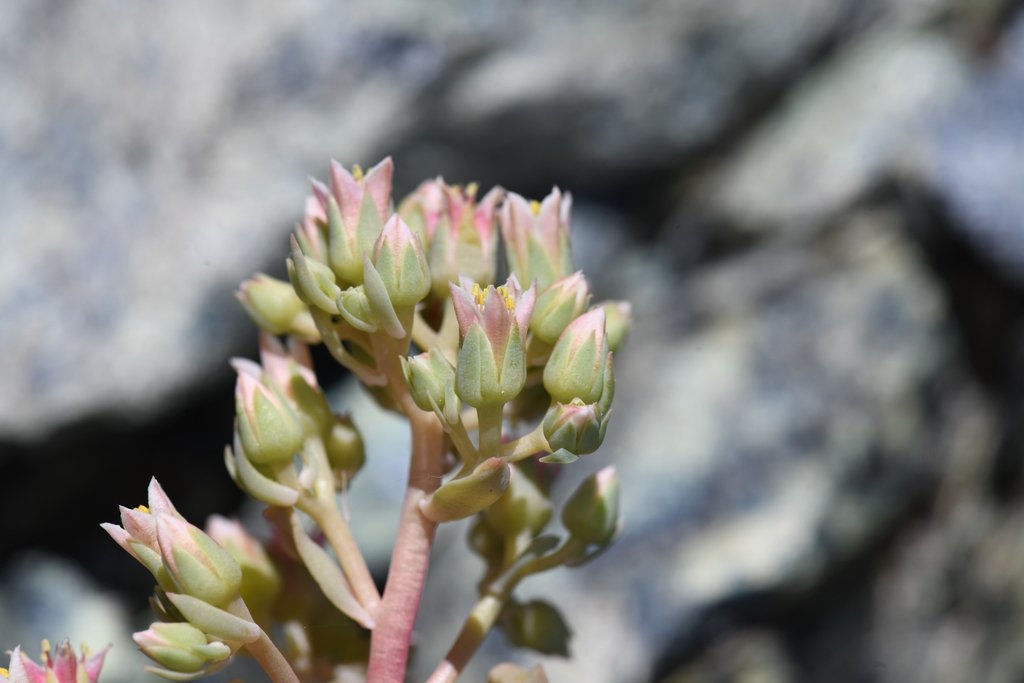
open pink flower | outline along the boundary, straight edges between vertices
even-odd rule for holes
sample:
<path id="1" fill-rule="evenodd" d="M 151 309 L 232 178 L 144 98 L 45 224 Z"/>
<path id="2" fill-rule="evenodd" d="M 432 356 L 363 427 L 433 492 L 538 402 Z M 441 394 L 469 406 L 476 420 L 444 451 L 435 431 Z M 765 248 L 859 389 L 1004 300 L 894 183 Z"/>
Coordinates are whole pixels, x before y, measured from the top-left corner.
<path id="1" fill-rule="evenodd" d="M 542 202 L 530 201 L 515 193 L 509 193 L 499 215 L 501 229 L 507 248 L 509 264 L 512 271 L 525 282 L 536 282 L 540 292 L 546 290 L 554 281 L 571 274 L 573 270 L 570 246 L 570 222 L 571 197 L 555 188 Z"/>
<path id="2" fill-rule="evenodd" d="M 11 654 L 9 670 L 0 668 L 0 680 L 12 683 L 96 683 L 98 679 L 109 646 L 94 655 L 83 644 L 81 657 L 76 658 L 74 650 L 67 640 L 58 645 L 56 656 L 52 653 L 49 641 L 42 640 L 42 665 L 33 661 L 17 646 Z"/>

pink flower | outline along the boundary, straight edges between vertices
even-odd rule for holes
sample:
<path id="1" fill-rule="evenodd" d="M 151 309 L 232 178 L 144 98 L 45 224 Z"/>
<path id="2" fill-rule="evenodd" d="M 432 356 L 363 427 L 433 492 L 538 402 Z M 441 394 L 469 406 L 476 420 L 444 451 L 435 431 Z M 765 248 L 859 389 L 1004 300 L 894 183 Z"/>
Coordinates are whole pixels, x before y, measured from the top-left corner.
<path id="1" fill-rule="evenodd" d="M 17 646 L 11 654 L 9 670 L 0 668 L 0 679 L 12 683 L 96 683 L 98 679 L 109 646 L 93 656 L 83 644 L 81 657 L 76 658 L 74 651 L 67 640 L 58 645 L 56 656 L 52 654 L 49 641 L 42 640 L 42 666 L 33 661 Z"/>
<path id="2" fill-rule="evenodd" d="M 512 271 L 525 282 L 537 281 L 538 291 L 543 292 L 557 279 L 570 275 L 573 271 L 570 244 L 570 223 L 571 195 L 563 195 L 555 188 L 542 202 L 530 201 L 515 193 L 509 193 L 499 215 L 499 221 L 507 248 L 509 264 Z"/>
<path id="3" fill-rule="evenodd" d="M 536 287 L 532 286 L 523 293 L 515 276 L 511 276 L 505 285 L 496 287 L 492 285 L 484 289 L 466 278 L 462 278 L 459 285 L 450 284 L 450 290 L 462 341 L 456 366 L 456 391 L 464 402 L 475 407 L 507 402 L 521 391 L 526 378 L 525 340 L 536 297 Z"/>

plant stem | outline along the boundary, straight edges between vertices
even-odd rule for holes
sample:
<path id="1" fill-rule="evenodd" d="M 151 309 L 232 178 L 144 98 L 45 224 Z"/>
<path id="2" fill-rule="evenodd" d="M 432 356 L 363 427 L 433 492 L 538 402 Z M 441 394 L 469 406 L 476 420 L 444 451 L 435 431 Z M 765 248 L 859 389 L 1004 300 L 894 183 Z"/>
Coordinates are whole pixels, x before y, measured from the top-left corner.
<path id="1" fill-rule="evenodd" d="M 538 425 L 534 430 L 513 441 L 502 445 L 500 450 L 501 456 L 505 461 L 510 463 L 520 461 L 542 451 L 550 453 L 551 449 L 543 432 L 543 425 Z"/>
<path id="2" fill-rule="evenodd" d="M 428 678 L 427 683 L 453 683 L 478 649 L 497 620 L 505 603 L 519 583 L 528 576 L 555 567 L 580 556 L 586 549 L 586 545 L 574 539 L 570 539 L 557 550 L 547 555 L 540 556 L 521 564 L 510 566 L 482 589 L 483 595 L 468 616 L 455 642 L 444 660 Z"/>
<path id="3" fill-rule="evenodd" d="M 478 450 L 480 458 L 484 459 L 497 456 L 500 450 L 501 444 L 503 421 L 503 404 L 482 406 L 477 408 L 478 420 L 479 424 L 478 429 L 479 440 Z"/>
<path id="4" fill-rule="evenodd" d="M 259 638 L 255 641 L 244 645 L 267 674 L 272 683 L 301 683 L 299 678 L 287 660 L 270 638 L 261 627 Z M 251 613 L 241 598 L 237 599 L 227 607 L 227 611 L 241 618 L 252 621 Z"/>
<path id="5" fill-rule="evenodd" d="M 402 683 L 405 678 L 410 639 L 422 596 L 436 526 L 421 514 L 419 504 L 439 487 L 443 471 L 443 457 L 444 440 L 440 422 L 433 414 L 421 411 L 413 405 L 406 391 L 396 394 L 410 420 L 412 436 L 412 456 L 410 460 L 408 487 L 402 508 L 398 533 L 394 546 L 386 586 L 371 639 L 369 665 L 367 673 L 367 683 Z"/>

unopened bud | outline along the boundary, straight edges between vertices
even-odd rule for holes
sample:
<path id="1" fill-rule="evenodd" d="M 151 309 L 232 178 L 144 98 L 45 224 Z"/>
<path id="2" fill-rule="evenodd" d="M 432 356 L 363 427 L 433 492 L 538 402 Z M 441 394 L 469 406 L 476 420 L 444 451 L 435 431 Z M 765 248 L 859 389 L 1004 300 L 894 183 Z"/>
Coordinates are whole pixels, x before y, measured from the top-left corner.
<path id="1" fill-rule="evenodd" d="M 564 449 L 576 455 L 594 453 L 603 441 L 608 416 L 600 412 L 595 405 L 582 403 L 577 398 L 568 404 L 554 403 L 548 411 L 543 422 L 544 435 L 553 451 Z"/>
<path id="2" fill-rule="evenodd" d="M 605 327 L 605 314 L 603 309 L 599 308 L 588 312 L 575 319 L 563 332 L 556 343 L 543 372 L 543 386 L 556 402 L 567 404 L 577 399 L 588 405 L 597 402 L 601 397 L 605 372 L 605 365 L 609 350 Z"/>
<path id="3" fill-rule="evenodd" d="M 512 643 L 519 647 L 529 648 L 546 655 L 569 656 L 569 642 L 571 638 L 571 632 L 559 610 L 546 601 L 536 600 L 526 603 L 509 602 L 502 617 L 502 629 Z"/>
<path id="4" fill-rule="evenodd" d="M 294 334 L 308 340 L 318 340 L 319 336 L 307 305 L 298 296 L 290 283 L 259 273 L 241 284 L 236 293 L 236 297 L 256 324 L 264 331 L 272 335 Z"/>
<path id="5" fill-rule="evenodd" d="M 483 511 L 483 515 L 489 527 L 502 536 L 512 539 L 525 531 L 531 537 L 539 533 L 550 521 L 552 514 L 552 507 L 550 502 L 529 477 L 517 468 L 514 468 L 510 478 L 510 483 L 504 494 L 492 505 Z"/>
<path id="6" fill-rule="evenodd" d="M 539 295 L 530 324 L 531 331 L 540 339 L 549 344 L 554 344 L 568 325 L 585 311 L 590 297 L 588 283 L 580 270 L 570 275 L 559 279 Z"/>
<path id="7" fill-rule="evenodd" d="M 335 275 L 327 265 L 303 253 L 297 241 L 293 235 L 291 255 L 287 262 L 290 280 L 299 298 L 309 306 L 314 306 L 330 314 L 339 313 L 335 302 L 341 290 L 336 281 Z"/>
<path id="8" fill-rule="evenodd" d="M 619 527 L 619 480 L 614 467 L 608 466 L 596 472 L 583 481 L 563 507 L 562 516 L 562 523 L 574 538 L 589 544 L 606 545 L 614 539 Z"/>
<path id="9" fill-rule="evenodd" d="M 403 373 L 415 403 L 422 410 L 435 412 L 439 417 L 449 424 L 455 424 L 459 418 L 461 407 L 460 401 L 455 392 L 455 369 L 438 349 L 434 349 L 409 358 L 401 357 Z"/>
<path id="10" fill-rule="evenodd" d="M 324 437 L 324 446 L 330 466 L 333 470 L 347 472 L 352 475 L 359 470 L 365 462 L 365 447 L 361 436 L 350 417 L 343 415 L 336 415 L 330 429 Z"/>
<path id="11" fill-rule="evenodd" d="M 281 589 L 281 577 L 266 552 L 262 544 L 246 530 L 238 521 L 215 515 L 207 521 L 206 530 L 210 537 L 226 551 L 238 564 L 242 573 L 240 594 L 253 615 L 266 615 L 271 605 Z"/>
<path id="12" fill-rule="evenodd" d="M 614 353 L 622 346 L 632 327 L 633 321 L 631 304 L 623 301 L 608 301 L 600 305 L 606 313 L 606 331 L 608 339 L 609 349 Z"/>
<path id="13" fill-rule="evenodd" d="M 202 631 L 187 623 L 169 623 L 157 622 L 152 624 L 148 630 L 134 633 L 132 638 L 144 654 L 170 672 L 188 674 L 201 672 L 209 665 L 226 660 L 231 654 L 230 646 L 218 641 L 207 642 L 207 637 Z M 165 673 L 155 669 L 158 675 Z"/>
<path id="14" fill-rule="evenodd" d="M 239 595 L 242 576 L 238 563 L 205 532 L 182 519 L 169 515 L 159 514 L 156 518 L 156 533 L 162 559 L 167 570 L 178 590 L 215 606 L 224 606 Z"/>
<path id="15" fill-rule="evenodd" d="M 246 455 L 254 463 L 263 464 L 288 460 L 300 449 L 303 438 L 303 427 L 297 415 L 284 399 L 262 383 L 246 365 L 236 363 L 235 367 L 239 372 L 236 388 L 236 409 L 238 434 Z"/>
<path id="16" fill-rule="evenodd" d="M 392 303 L 397 309 L 413 306 L 427 296 L 431 288 L 431 274 L 420 242 L 407 225 L 398 215 L 393 215 L 386 223 L 374 247 L 373 266 L 380 275 Z"/>
<path id="17" fill-rule="evenodd" d="M 420 505 L 422 513 L 430 520 L 436 522 L 451 521 L 468 517 L 490 506 L 502 495 L 509 485 L 510 466 L 499 458 L 495 457 L 484 461 L 469 475 L 455 479 L 444 484 Z"/>

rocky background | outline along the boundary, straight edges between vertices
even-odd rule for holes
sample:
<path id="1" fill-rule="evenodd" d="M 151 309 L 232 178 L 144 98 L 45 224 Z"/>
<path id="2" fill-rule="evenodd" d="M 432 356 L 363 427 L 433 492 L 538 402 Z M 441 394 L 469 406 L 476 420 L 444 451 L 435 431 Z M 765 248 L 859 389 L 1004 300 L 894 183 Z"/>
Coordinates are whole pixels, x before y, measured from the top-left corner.
<path id="1" fill-rule="evenodd" d="M 624 481 L 627 533 L 600 563 L 527 581 L 525 593 L 557 598 L 575 629 L 574 660 L 545 660 L 551 680 L 614 683 L 778 682 L 817 681 L 900 683 L 1010 682 L 1024 679 L 1024 345 L 1024 13 L 1008 0 L 450 0 L 126 3 L 115 0 L 6 0 L 0 14 L 0 647 L 60 638 L 114 645 L 105 682 L 143 681 L 128 632 L 142 626 L 149 579 L 96 526 L 140 500 L 153 473 L 193 521 L 215 512 L 250 514 L 222 468 L 221 449 L 230 437 L 233 378 L 225 359 L 255 352 L 254 331 L 231 296 L 236 283 L 257 269 L 281 274 L 287 233 L 301 211 L 309 175 L 325 176 L 329 157 L 369 165 L 388 153 L 396 157 L 398 194 L 434 174 L 541 197 L 555 184 L 574 193 L 577 256 L 602 295 L 632 299 L 637 325 L 620 359 L 616 415 L 603 451 L 568 471 L 566 486 L 595 464 L 616 461 Z M 338 405 L 353 406 L 373 448 L 352 506 L 367 553 L 382 573 L 402 475 L 401 439 L 336 372 Z M 418 653 L 420 679 L 446 648 L 471 600 L 477 565 L 461 551 L 461 528 L 444 529 Z M 497 659 L 516 657 L 496 634 L 466 679 L 474 682 Z"/>

